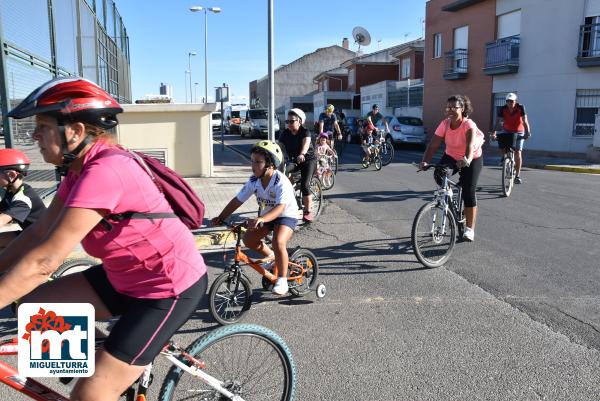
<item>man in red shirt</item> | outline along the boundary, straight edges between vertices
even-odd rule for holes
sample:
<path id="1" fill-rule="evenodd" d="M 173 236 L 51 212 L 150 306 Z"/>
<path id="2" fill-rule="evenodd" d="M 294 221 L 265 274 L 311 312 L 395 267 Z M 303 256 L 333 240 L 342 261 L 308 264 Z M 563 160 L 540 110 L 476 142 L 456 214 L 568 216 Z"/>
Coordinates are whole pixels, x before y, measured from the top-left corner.
<path id="1" fill-rule="evenodd" d="M 517 95 L 514 93 L 509 93 L 506 97 L 506 105 L 499 110 L 496 121 L 496 131 L 502 126 L 502 131 L 497 133 L 495 130 L 492 134 L 492 139 L 497 139 L 499 147 L 504 156 L 510 146 L 514 146 L 515 152 L 515 169 L 516 171 L 515 184 L 521 184 L 520 172 L 522 164 L 522 153 L 524 140 L 527 140 L 531 135 L 528 119 L 523 105 L 517 102 Z"/>

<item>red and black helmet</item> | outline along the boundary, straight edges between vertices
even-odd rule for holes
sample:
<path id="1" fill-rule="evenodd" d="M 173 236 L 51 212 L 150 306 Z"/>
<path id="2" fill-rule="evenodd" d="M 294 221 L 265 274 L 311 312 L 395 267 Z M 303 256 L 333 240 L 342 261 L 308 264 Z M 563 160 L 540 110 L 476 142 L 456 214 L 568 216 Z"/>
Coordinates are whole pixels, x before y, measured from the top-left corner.
<path id="1" fill-rule="evenodd" d="M 54 116 L 61 122 L 85 122 L 106 129 L 114 128 L 118 123 L 116 114 L 123 112 L 122 107 L 105 91 L 97 85 L 90 81 L 79 77 L 61 77 L 47 82 L 33 91 L 16 107 L 8 113 L 8 117 L 19 119 L 41 114 L 48 114 Z"/>
<path id="2" fill-rule="evenodd" d="M 26 173 L 29 167 L 30 161 L 24 153 L 17 149 L 9 148 L 5 149 L 0 149 L 0 171 L 9 170 L 13 170 L 17 171 L 21 173 Z"/>

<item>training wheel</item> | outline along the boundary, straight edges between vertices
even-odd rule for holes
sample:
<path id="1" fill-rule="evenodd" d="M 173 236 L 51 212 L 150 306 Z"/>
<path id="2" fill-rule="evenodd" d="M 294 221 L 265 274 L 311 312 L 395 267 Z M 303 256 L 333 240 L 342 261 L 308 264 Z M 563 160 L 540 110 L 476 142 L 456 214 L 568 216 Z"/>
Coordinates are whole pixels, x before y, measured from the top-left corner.
<path id="1" fill-rule="evenodd" d="M 326 286 L 323 284 L 319 284 L 316 288 L 316 294 L 318 298 L 323 298 L 326 294 Z"/>

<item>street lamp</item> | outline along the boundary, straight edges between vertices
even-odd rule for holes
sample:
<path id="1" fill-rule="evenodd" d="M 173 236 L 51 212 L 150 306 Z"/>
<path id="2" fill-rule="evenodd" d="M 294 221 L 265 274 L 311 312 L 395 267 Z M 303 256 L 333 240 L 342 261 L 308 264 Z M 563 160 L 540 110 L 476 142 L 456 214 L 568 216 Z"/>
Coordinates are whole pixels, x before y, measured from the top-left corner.
<path id="1" fill-rule="evenodd" d="M 197 103 L 197 89 L 199 84 L 200 83 L 196 82 L 194 84 L 194 102 Z"/>
<path id="2" fill-rule="evenodd" d="M 190 74 L 190 72 L 189 70 L 185 70 L 184 88 L 185 92 L 186 99 L 185 102 L 188 103 L 188 97 L 187 92 L 188 94 L 187 84 L 188 74 Z M 191 98 L 191 94 L 190 92 L 190 96 Z"/>
<path id="3" fill-rule="evenodd" d="M 216 14 L 221 12 L 221 8 L 217 7 L 208 7 L 194 6 L 190 7 L 190 11 L 195 12 L 204 11 L 205 15 L 205 99 L 205 103 L 208 98 L 208 85 L 207 80 L 208 82 L 207 65 L 207 13 L 208 11 L 212 12 Z"/>
<path id="4" fill-rule="evenodd" d="M 197 53 L 192 51 L 188 53 L 188 65 L 190 77 L 189 78 L 190 99 L 190 103 L 193 103 L 192 98 L 192 75 L 191 70 L 192 72 L 191 65 L 191 56 L 196 56 Z"/>

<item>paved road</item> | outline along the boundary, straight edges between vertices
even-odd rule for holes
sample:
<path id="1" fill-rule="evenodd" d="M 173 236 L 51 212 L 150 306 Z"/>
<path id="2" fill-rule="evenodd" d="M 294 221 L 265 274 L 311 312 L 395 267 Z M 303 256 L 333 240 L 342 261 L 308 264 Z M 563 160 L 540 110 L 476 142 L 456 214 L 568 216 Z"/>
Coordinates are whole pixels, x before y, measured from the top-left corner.
<path id="1" fill-rule="evenodd" d="M 589 324 L 598 327 L 598 298 L 592 282 L 598 282 L 597 273 L 576 270 L 580 263 L 568 263 L 568 274 L 557 261 L 566 261 L 582 254 L 585 261 L 594 259 L 595 247 L 578 245 L 579 253 L 573 252 L 569 245 L 582 241 L 592 228 L 598 205 L 570 202 L 570 219 L 548 219 L 551 214 L 571 198 L 554 195 L 545 200 L 527 194 L 535 190 L 556 191 L 554 172 L 527 172 L 528 184 L 518 188 L 513 199 L 500 199 L 492 186 L 498 173 L 492 168 L 484 172 L 480 222 L 476 243 L 460 245 L 447 268 L 424 269 L 416 262 L 409 245 L 409 227 L 414 213 L 430 194 L 432 183 L 429 174 L 417 174 L 407 164 L 395 163 L 379 172 L 359 170 L 357 153 L 350 151 L 321 220 L 295 235 L 291 245 L 301 245 L 312 249 L 319 256 L 321 271 L 320 281 L 327 285 L 329 296 L 319 301 L 313 294 L 305 298 L 276 298 L 260 290 L 260 280 L 249 271 L 256 290 L 253 305 L 245 321 L 266 325 L 281 334 L 291 347 L 298 367 L 298 400 L 566 400 L 597 400 L 600 380 L 600 351 L 582 336 L 578 339 L 561 325 L 555 327 L 533 308 L 515 308 L 517 300 L 525 305 L 556 305 L 557 310 L 570 302 L 573 307 L 571 315 L 582 321 L 587 310 Z M 184 344 L 214 326 L 204 309 L 184 326 L 176 339 Z M 210 254 L 206 256 L 212 279 L 221 271 L 223 264 L 220 254 Z M 154 401 L 166 366 L 158 362 L 154 390 L 149 399 Z M 497 222 L 506 212 L 509 203 L 512 209 L 510 230 Z M 588 182 L 581 191 L 572 191 L 578 199 L 599 188 Z M 580 230 L 540 229 L 531 226 L 568 227 L 567 222 L 577 224 Z M 22 400 L 10 395 L 2 388 L 0 399 Z M 11 321 L 6 319 L 0 322 L 9 334 Z M 559 232 L 565 245 L 552 244 Z M 565 182 L 579 179 L 570 174 L 561 180 Z M 587 308 L 576 307 L 587 302 Z M 527 206 L 526 201 L 538 202 Z"/>
<path id="2" fill-rule="evenodd" d="M 597 200 L 600 193 L 600 177 L 596 175 L 526 169 L 522 172 L 526 184 L 516 187 L 511 198 L 504 198 L 500 191 L 500 169 L 497 165 L 498 156 L 494 153 L 485 167 L 479 182 L 479 211 L 476 242 L 472 244 L 459 244 L 447 268 L 498 298 L 523 311 L 536 320 L 567 336 L 574 342 L 600 350 L 600 271 L 599 267 L 600 250 L 598 246 L 600 239 L 600 205 Z M 342 159 L 344 164 L 332 190 L 326 193 L 327 199 L 362 221 L 375 225 L 378 229 L 396 239 L 404 247 L 409 246 L 410 228 L 415 212 L 430 196 L 434 185 L 431 173 L 416 173 L 410 163 L 420 161 L 423 151 L 414 147 L 397 148 L 394 162 L 377 173 L 373 168 L 366 170 L 359 169 L 359 146 L 349 145 Z M 247 152 L 252 141 L 229 137 L 230 143 Z"/>

